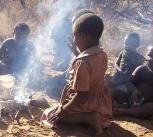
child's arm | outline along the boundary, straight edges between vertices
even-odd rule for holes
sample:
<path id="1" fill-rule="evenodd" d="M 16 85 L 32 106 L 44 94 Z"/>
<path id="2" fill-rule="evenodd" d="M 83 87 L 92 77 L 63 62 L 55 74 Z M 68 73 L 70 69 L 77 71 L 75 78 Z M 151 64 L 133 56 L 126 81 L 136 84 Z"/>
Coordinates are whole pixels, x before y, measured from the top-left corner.
<path id="1" fill-rule="evenodd" d="M 129 80 L 133 83 L 131 84 L 137 85 L 140 80 L 142 75 L 140 75 L 144 72 L 144 68 L 143 70 L 142 66 L 140 66 L 136 68 L 132 74 L 131 80 Z"/>
<path id="2" fill-rule="evenodd" d="M 74 106 L 78 105 L 79 104 L 83 101 L 85 101 L 86 97 L 87 99 L 88 93 L 87 91 L 81 91 L 83 92 L 80 91 L 75 94 L 70 102 L 63 106 L 62 107 L 63 111 L 65 111 L 65 112 Z"/>
<path id="3" fill-rule="evenodd" d="M 120 68 L 120 62 L 122 57 L 122 53 L 120 53 L 115 63 L 115 67 L 117 70 L 117 71 L 121 72 L 122 70 Z"/>
<path id="4" fill-rule="evenodd" d="M 7 42 L 3 42 L 1 47 L 0 50 L 0 59 L 3 59 L 4 55 L 6 52 L 7 46 Z"/>
<path id="5" fill-rule="evenodd" d="M 90 81 L 89 83 L 90 79 L 90 68 L 88 64 L 86 62 L 82 61 L 78 61 L 75 63 L 75 67 L 74 70 L 75 68 L 73 83 L 71 86 L 72 90 L 76 91 L 75 92 L 75 95 L 73 96 L 71 101 L 67 104 L 62 107 L 66 110 L 69 109 L 70 106 L 72 108 L 73 105 L 75 105 L 83 103 L 82 101 L 86 101 L 85 100 L 87 97 L 89 93 L 90 92 L 88 92 L 90 88 L 89 88 L 90 86 L 89 85 Z"/>
<path id="6" fill-rule="evenodd" d="M 5 40 L 2 44 L 1 48 L 0 49 L 0 60 L 4 63 L 9 62 L 9 60 L 8 60 L 10 56 L 10 53 L 12 56 L 12 53 L 10 49 L 9 48 L 13 49 L 12 48 L 13 43 L 12 45 L 13 41 L 9 39 L 7 40 Z M 11 56 L 11 58 L 12 58 L 12 57 Z"/>
<path id="7" fill-rule="evenodd" d="M 143 69 L 141 66 L 139 67 L 137 67 L 133 73 L 131 79 L 131 87 L 133 87 L 134 91 L 133 90 L 132 96 L 131 96 L 134 102 L 137 103 L 141 102 L 140 98 L 141 100 L 143 97 L 141 93 L 141 91 L 139 91 L 135 85 L 137 85 L 139 82 L 142 76 L 141 74 L 142 74 L 144 70 Z"/>

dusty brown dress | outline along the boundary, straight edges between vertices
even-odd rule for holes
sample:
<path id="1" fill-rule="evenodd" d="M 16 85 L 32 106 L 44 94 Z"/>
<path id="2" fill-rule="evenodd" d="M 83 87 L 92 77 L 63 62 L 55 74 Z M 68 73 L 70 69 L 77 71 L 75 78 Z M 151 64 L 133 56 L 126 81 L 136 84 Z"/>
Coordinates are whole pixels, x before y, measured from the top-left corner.
<path id="1" fill-rule="evenodd" d="M 78 92 L 83 91 L 87 93 L 86 98 L 84 98 L 75 106 L 70 107 L 70 109 L 66 111 L 69 115 L 77 113 L 88 112 L 98 112 L 101 116 L 101 123 L 102 127 L 108 127 L 110 124 L 109 118 L 111 117 L 112 113 L 112 104 L 110 95 L 108 91 L 104 89 L 104 77 L 107 67 L 107 56 L 106 54 L 100 46 L 97 46 L 90 48 L 83 52 L 77 57 L 76 58 L 71 67 L 69 72 L 70 76 L 69 80 L 69 84 L 65 86 L 61 99 L 60 105 L 64 105 L 71 101 L 74 95 Z M 55 107 L 49 109 L 45 111 L 43 117 L 42 115 L 42 120 L 47 124 L 52 124 L 56 123 L 56 119 L 50 120 L 52 121 L 47 122 L 48 118 L 54 116 L 55 112 L 56 114 L 57 107 Z"/>

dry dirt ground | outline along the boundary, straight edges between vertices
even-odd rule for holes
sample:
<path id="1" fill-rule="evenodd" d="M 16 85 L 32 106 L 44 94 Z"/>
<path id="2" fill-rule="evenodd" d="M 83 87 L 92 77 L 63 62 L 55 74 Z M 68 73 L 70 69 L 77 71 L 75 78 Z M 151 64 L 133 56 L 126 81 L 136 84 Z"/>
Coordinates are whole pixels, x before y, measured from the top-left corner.
<path id="1" fill-rule="evenodd" d="M 13 122 L 7 125 L 1 124 L 0 129 L 0 137 L 95 137 L 94 133 L 91 129 L 84 125 L 61 125 L 59 128 L 59 130 L 53 130 L 50 128 L 43 125 L 38 121 L 28 120 L 24 118 L 21 118 L 20 121 L 21 125 L 19 125 L 15 122 Z M 133 118 L 123 117 L 121 118 L 114 118 L 114 120 L 112 120 L 112 126 L 109 128 L 104 130 L 104 137 L 153 137 L 153 120 L 141 120 Z"/>

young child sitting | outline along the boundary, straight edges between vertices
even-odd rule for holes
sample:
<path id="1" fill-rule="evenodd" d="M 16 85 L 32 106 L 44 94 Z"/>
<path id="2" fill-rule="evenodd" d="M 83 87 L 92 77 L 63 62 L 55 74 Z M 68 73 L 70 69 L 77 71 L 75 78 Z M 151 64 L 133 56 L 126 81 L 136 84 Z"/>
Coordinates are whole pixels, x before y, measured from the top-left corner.
<path id="1" fill-rule="evenodd" d="M 76 45 L 80 52 L 80 53 L 72 64 L 69 73 L 70 75 L 69 80 L 69 84 L 65 86 L 63 93 L 61 97 L 60 105 L 54 108 L 55 109 L 51 108 L 45 111 L 42 117 L 42 121 L 47 124 L 54 126 L 60 122 L 73 123 L 86 123 L 90 125 L 94 128 L 96 132 L 96 136 L 102 136 L 102 129 L 107 127 L 111 124 L 109 119 L 112 113 L 112 108 L 111 97 L 108 91 L 104 89 L 104 77 L 107 67 L 107 55 L 99 45 L 99 40 L 102 34 L 103 30 L 103 23 L 100 17 L 94 14 L 87 13 L 82 15 L 77 19 L 73 25 L 73 33 L 74 41 Z"/>
<path id="2" fill-rule="evenodd" d="M 131 33 L 130 35 L 126 36 L 124 44 L 124 50 L 122 51 L 121 52 L 118 57 L 116 62 L 115 65 L 117 72 L 114 76 L 114 80 L 116 85 L 120 85 L 125 83 L 129 81 L 130 78 L 132 73 L 135 69 L 137 67 L 140 65 L 142 65 L 144 60 L 143 56 L 138 53 L 137 50 L 137 49 L 140 45 L 140 38 L 139 34 L 135 33 Z"/>
<path id="3" fill-rule="evenodd" d="M 151 48 L 150 48 L 147 55 L 147 60 L 146 58 L 147 63 L 144 65 L 142 65 L 135 69 L 135 70 L 132 75 L 131 82 L 132 83 L 130 88 L 127 89 L 130 90 L 131 94 L 130 98 L 132 99 L 132 108 L 126 109 L 115 109 L 115 114 L 122 115 L 120 114 L 127 115 L 137 117 L 146 117 L 153 116 L 153 47 Z"/>
<path id="4" fill-rule="evenodd" d="M 16 77 L 17 76 L 24 72 L 26 67 L 28 64 L 30 59 L 35 57 L 36 51 L 36 50 L 33 44 L 29 39 L 30 31 L 30 27 L 25 23 L 18 23 L 15 27 L 13 33 L 13 38 L 10 38 L 6 40 L 2 43 L 2 45 L 0 49 L 0 58 L 1 62 L 5 65 L 5 72 L 4 72 L 0 70 L 0 73 L 3 74 L 8 74 L 6 73 L 12 74 Z"/>

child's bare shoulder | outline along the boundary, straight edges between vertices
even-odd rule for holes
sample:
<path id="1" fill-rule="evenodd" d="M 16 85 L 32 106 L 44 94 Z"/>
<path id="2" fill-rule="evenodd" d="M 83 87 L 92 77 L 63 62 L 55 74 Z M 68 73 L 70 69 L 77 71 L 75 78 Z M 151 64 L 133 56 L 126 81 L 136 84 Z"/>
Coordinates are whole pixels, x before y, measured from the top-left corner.
<path id="1" fill-rule="evenodd" d="M 14 44 L 14 39 L 13 38 L 9 38 L 5 40 L 4 41 L 2 44 L 3 47 L 4 45 L 7 46 Z"/>

